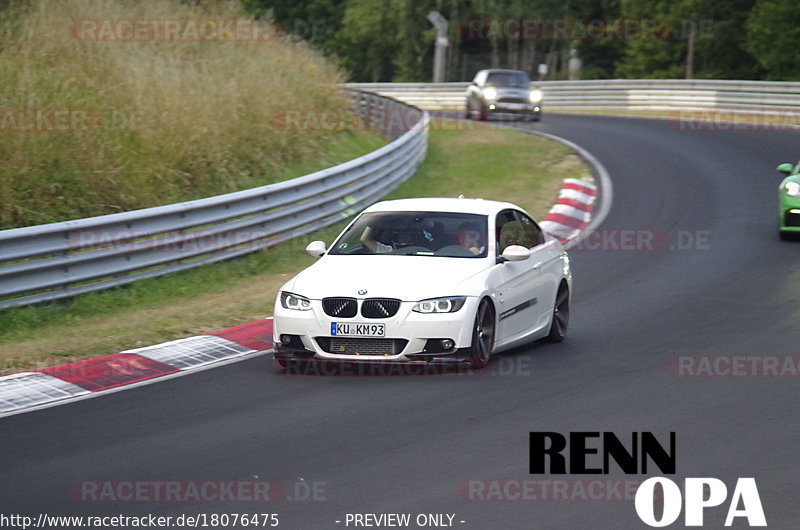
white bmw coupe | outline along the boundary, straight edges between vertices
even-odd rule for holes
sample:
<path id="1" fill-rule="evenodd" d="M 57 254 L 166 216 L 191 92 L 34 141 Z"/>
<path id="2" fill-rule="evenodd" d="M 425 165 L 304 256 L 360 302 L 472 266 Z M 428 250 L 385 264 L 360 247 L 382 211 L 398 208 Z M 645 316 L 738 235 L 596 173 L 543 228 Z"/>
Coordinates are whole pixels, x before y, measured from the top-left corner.
<path id="1" fill-rule="evenodd" d="M 320 259 L 282 286 L 275 303 L 273 333 L 276 360 L 284 367 L 291 361 L 328 360 L 354 362 L 467 363 L 474 368 L 486 368 L 492 354 L 537 339 L 561 342 L 567 331 L 571 290 L 571 273 L 568 255 L 559 241 L 545 233 L 527 213 L 513 204 L 480 199 L 427 198 L 387 201 L 374 204 L 354 219 L 328 250 L 322 241 L 311 242 L 305 250 Z"/>

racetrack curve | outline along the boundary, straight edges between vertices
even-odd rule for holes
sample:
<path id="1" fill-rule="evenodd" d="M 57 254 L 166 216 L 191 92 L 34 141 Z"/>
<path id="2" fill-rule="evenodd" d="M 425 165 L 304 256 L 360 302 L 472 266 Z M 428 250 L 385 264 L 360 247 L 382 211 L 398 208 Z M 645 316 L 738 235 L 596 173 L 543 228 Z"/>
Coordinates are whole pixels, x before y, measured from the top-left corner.
<path id="1" fill-rule="evenodd" d="M 459 486 L 472 479 L 543 479 L 529 474 L 529 431 L 613 431 L 624 440 L 632 431 L 653 431 L 661 442 L 676 431 L 677 474 L 673 477 L 717 477 L 732 490 L 737 477 L 755 477 L 769 528 L 796 528 L 800 522 L 800 461 L 798 457 L 800 382 L 798 377 L 676 377 L 667 370 L 668 359 L 680 355 L 795 355 L 799 345 L 800 244 L 782 242 L 777 238 L 776 192 L 780 177 L 774 166 L 798 158 L 800 134 L 792 131 L 682 130 L 662 120 L 545 114 L 542 122 L 523 125 L 572 140 L 596 156 L 607 168 L 614 183 L 614 204 L 600 231 L 637 230 L 693 248 L 649 250 L 572 250 L 574 291 L 569 335 L 563 344 L 536 345 L 497 357 L 483 376 L 385 377 L 290 376 L 277 372 L 265 356 L 110 395 L 0 420 L 1 512 L 35 515 L 170 515 L 206 513 L 278 513 L 283 528 L 344 528 L 345 513 L 451 513 L 460 528 L 645 528 L 630 501 L 537 501 L 480 502 L 459 497 Z M 70 499 L 70 486 L 80 481 L 251 480 L 255 478 L 289 483 L 291 496 L 296 481 L 320 485 L 325 500 L 287 500 L 271 503 L 81 502 Z M 706 512 L 707 527 L 722 527 L 728 504 Z M 604 478 L 626 478 L 618 471 Z"/>

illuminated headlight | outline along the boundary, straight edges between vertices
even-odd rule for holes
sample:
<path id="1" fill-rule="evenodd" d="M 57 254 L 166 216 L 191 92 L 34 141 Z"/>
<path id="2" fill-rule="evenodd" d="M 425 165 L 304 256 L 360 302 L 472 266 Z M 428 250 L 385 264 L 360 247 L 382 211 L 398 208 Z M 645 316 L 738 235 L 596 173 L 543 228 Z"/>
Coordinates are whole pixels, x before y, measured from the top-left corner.
<path id="1" fill-rule="evenodd" d="M 439 298 L 420 301 L 413 308 L 413 312 L 424 313 L 444 313 L 457 312 L 464 304 L 467 297 L 448 297 L 444 298 Z"/>
<path id="2" fill-rule="evenodd" d="M 295 310 L 306 311 L 311 309 L 311 303 L 309 299 L 289 292 L 281 292 L 281 296 L 280 301 L 283 308 Z"/>
<path id="3" fill-rule="evenodd" d="M 490 100 L 494 100 L 497 96 L 497 92 L 495 88 L 491 87 L 488 87 L 484 89 L 484 93 L 483 94 L 485 99 Z"/>
<path id="4" fill-rule="evenodd" d="M 530 93 L 529 97 L 531 102 L 534 103 L 538 103 L 542 100 L 543 94 L 542 96 L 542 91 L 538 89 L 533 89 Z"/>
<path id="5" fill-rule="evenodd" d="M 786 194 L 792 197 L 800 197 L 800 183 L 794 182 L 793 181 L 786 183 L 785 188 Z"/>

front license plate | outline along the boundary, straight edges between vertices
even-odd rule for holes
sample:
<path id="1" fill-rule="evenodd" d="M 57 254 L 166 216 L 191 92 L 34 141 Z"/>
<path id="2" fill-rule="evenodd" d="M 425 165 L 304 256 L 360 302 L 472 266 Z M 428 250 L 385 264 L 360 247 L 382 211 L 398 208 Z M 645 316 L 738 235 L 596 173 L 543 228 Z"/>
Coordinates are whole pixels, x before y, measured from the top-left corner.
<path id="1" fill-rule="evenodd" d="M 385 324 L 349 323 L 343 323 L 331 322 L 331 336 L 358 337 L 383 337 L 385 334 Z"/>
<path id="2" fill-rule="evenodd" d="M 505 105 L 504 103 L 504 108 L 510 110 L 525 110 L 527 107 L 527 105 L 522 103 L 506 103 Z"/>

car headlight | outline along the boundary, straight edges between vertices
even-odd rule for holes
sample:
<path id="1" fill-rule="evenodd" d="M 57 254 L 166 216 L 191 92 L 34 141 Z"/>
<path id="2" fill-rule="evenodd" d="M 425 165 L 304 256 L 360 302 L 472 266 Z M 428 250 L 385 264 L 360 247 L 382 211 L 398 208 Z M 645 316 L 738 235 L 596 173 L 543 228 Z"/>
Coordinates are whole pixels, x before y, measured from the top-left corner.
<path id="1" fill-rule="evenodd" d="M 309 299 L 289 292 L 281 292 L 280 303 L 283 308 L 295 310 L 306 311 L 311 309 L 311 303 Z"/>
<path id="2" fill-rule="evenodd" d="M 791 181 L 785 184 L 785 190 L 786 194 L 792 197 L 800 197 L 800 183 L 795 182 Z"/>
<path id="3" fill-rule="evenodd" d="M 530 92 L 530 96 L 529 97 L 531 102 L 534 103 L 539 103 L 542 99 L 543 95 L 541 90 L 539 89 L 535 89 Z"/>
<path id="4" fill-rule="evenodd" d="M 491 87 L 486 87 L 484 90 L 483 94 L 485 99 L 490 100 L 495 99 L 497 96 L 497 92 L 495 88 Z"/>
<path id="5" fill-rule="evenodd" d="M 424 300 L 417 303 L 412 310 L 419 313 L 446 313 L 455 312 L 461 309 L 466 301 L 466 297 L 461 296 L 459 297 L 447 297 Z"/>

